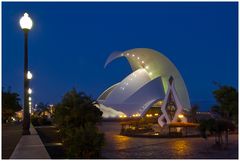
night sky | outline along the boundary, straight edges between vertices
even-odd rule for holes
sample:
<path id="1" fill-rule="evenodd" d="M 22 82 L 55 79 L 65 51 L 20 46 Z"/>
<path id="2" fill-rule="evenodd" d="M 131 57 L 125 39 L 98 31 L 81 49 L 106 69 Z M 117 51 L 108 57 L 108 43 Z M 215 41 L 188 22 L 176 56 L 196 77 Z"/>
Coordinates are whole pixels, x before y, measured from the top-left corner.
<path id="1" fill-rule="evenodd" d="M 216 81 L 222 84 L 230 85 L 238 88 L 238 6 L 237 2 L 227 3 L 176 3 L 171 2 L 165 3 L 161 2 L 157 3 L 86 3 L 80 2 L 76 3 L 52 3 L 48 2 L 36 3 L 4 2 L 2 5 L 2 86 L 6 88 L 11 85 L 12 91 L 18 92 L 22 100 L 23 92 L 23 68 L 24 44 L 23 33 L 19 25 L 19 20 L 24 12 L 28 12 L 34 23 L 33 27 L 29 34 L 29 68 L 32 72 L 34 76 L 31 82 L 31 86 L 33 90 L 33 102 L 58 103 L 66 92 L 74 87 L 79 91 L 83 91 L 95 99 L 107 88 L 113 84 L 120 81 L 126 76 L 131 73 L 131 69 L 126 59 L 123 58 L 116 60 L 104 69 L 104 64 L 107 58 L 111 53 L 136 48 L 152 48 L 162 53 L 166 56 L 173 62 L 180 72 L 187 86 L 191 102 L 199 104 L 202 110 L 206 110 L 210 105 L 215 102 L 211 92 L 217 87 L 211 82 Z"/>

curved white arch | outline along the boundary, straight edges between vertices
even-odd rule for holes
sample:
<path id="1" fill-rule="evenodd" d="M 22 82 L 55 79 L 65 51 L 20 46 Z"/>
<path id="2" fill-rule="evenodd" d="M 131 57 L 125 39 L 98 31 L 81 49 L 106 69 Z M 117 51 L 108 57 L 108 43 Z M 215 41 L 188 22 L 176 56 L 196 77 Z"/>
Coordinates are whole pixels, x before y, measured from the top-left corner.
<path id="1" fill-rule="evenodd" d="M 132 70 L 135 71 L 141 68 L 144 68 L 147 72 L 151 80 L 152 80 L 160 76 L 162 80 L 165 93 L 167 92 L 167 90 L 168 80 L 171 75 L 174 78 L 175 82 L 175 87 L 178 94 L 180 100 L 185 110 L 189 110 L 190 108 L 190 102 L 188 92 L 183 79 L 181 75 L 175 66 L 169 59 L 159 52 L 151 49 L 143 48 L 138 48 L 136 49 L 128 50 L 124 52 L 120 53 L 121 52 L 111 54 L 108 58 L 105 64 L 105 67 L 111 62 L 116 59 L 120 57 L 126 57 L 128 61 L 131 66 Z"/>
<path id="2" fill-rule="evenodd" d="M 148 105 L 148 106 L 144 108 L 139 110 L 140 115 L 143 116 L 144 116 L 149 109 L 150 108 L 157 102 L 163 100 L 162 98 L 160 98 L 152 100 L 147 103 Z M 161 108 L 161 107 L 160 106 L 160 108 Z"/>
<path id="3" fill-rule="evenodd" d="M 135 102 L 137 108 L 136 108 L 134 112 L 139 111 L 137 112 L 141 115 L 151 107 L 153 101 L 154 104 L 156 101 L 157 100 L 163 100 L 165 96 L 165 95 L 162 83 L 161 77 L 159 77 L 152 80 L 148 82 L 148 83 L 143 86 L 136 92 L 124 102 L 127 104 L 131 105 L 131 103 Z"/>
<path id="4" fill-rule="evenodd" d="M 105 100 L 106 98 L 112 91 L 118 84 L 119 86 L 119 83 L 117 83 L 111 86 L 102 93 L 97 99 L 98 100 Z"/>
<path id="5" fill-rule="evenodd" d="M 129 75 L 119 83 L 117 87 L 112 90 L 112 91 L 105 100 L 104 104 L 108 106 L 110 106 L 113 104 L 121 104 L 133 94 L 140 88 L 145 84 L 151 80 L 147 73 L 144 69 L 138 69 L 138 70 L 134 72 Z"/>

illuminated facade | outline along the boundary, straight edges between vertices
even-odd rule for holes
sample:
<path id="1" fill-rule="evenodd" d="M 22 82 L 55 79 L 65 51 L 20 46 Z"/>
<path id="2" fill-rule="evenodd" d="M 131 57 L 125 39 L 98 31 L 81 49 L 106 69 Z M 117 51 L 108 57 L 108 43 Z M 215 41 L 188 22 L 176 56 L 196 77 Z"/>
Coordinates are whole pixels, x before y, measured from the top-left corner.
<path id="1" fill-rule="evenodd" d="M 166 57 L 162 54 L 154 50 L 145 48 L 138 48 L 119 53 L 115 53 L 109 56 L 105 64 L 105 68 L 110 62 L 120 57 L 125 57 L 128 61 L 131 67 L 133 72 L 121 81 L 113 85 L 106 90 L 99 96 L 98 101 L 102 106 L 111 107 L 117 110 L 121 111 L 129 116 L 132 116 L 137 114 L 141 116 L 145 116 L 147 112 L 151 107 L 156 106 L 160 108 L 161 112 L 158 119 L 160 125 L 171 122 L 176 121 L 179 115 L 184 111 L 188 111 L 190 107 L 190 103 L 188 93 L 184 82 L 179 72 L 172 62 Z M 182 119 L 180 120 L 186 121 L 186 119 Z"/>

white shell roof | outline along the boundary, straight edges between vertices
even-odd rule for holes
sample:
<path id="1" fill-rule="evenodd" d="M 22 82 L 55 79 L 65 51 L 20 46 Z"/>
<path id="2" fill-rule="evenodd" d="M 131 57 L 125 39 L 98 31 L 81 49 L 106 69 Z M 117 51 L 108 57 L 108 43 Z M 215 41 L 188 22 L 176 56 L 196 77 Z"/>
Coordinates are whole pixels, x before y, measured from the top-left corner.
<path id="1" fill-rule="evenodd" d="M 119 53 L 115 53 L 110 55 L 105 63 L 105 67 L 112 61 L 120 57 L 126 57 L 131 66 L 133 72 L 122 81 L 118 85 L 117 83 L 111 91 L 107 90 L 101 95 L 105 94 L 105 100 L 98 99 L 104 104 L 112 107 L 122 111 L 127 114 L 135 113 L 142 110 L 142 112 L 149 108 L 157 100 L 161 100 L 165 94 L 167 90 L 167 86 L 170 75 L 174 77 L 175 83 L 175 88 L 177 92 L 180 101 L 184 109 L 187 110 L 190 108 L 190 103 L 188 93 L 184 82 L 179 72 L 172 62 L 166 57 L 161 53 L 151 49 L 143 48 L 138 48 Z"/>
<path id="2" fill-rule="evenodd" d="M 144 70 L 146 69 L 139 69 L 129 75 L 118 84 L 119 85 L 115 87 L 105 100 L 105 102 L 104 102 L 106 105 L 111 104 L 120 104 L 127 100 L 130 97 L 135 93 L 143 86 L 152 79 L 148 76 L 148 73 Z"/>

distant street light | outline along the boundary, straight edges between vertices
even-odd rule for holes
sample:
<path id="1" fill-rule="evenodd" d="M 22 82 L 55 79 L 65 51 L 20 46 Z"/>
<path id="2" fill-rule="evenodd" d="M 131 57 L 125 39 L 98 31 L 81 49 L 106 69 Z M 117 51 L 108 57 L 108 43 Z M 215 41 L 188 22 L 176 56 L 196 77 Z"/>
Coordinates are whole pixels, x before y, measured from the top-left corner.
<path id="1" fill-rule="evenodd" d="M 22 16 L 19 22 L 22 29 L 24 33 L 24 109 L 23 126 L 23 130 L 22 134 L 25 135 L 30 135 L 30 130 L 29 132 L 30 125 L 30 121 L 29 106 L 28 102 L 29 94 L 29 87 L 28 70 L 28 33 L 32 27 L 33 25 L 33 23 L 31 19 L 27 13 L 24 13 L 24 14 L 23 18 Z"/>
<path id="2" fill-rule="evenodd" d="M 29 95 L 32 94 L 32 89 L 30 88 L 29 87 L 28 92 Z"/>

